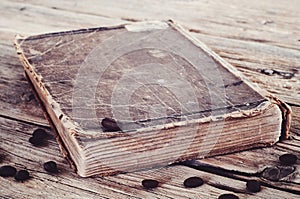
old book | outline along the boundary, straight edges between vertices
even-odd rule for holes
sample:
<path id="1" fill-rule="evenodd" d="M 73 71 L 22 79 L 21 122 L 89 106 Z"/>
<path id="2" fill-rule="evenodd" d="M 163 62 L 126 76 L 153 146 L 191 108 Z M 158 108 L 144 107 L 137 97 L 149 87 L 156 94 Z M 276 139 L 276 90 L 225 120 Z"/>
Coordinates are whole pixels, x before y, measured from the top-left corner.
<path id="1" fill-rule="evenodd" d="M 18 54 L 28 77 L 50 120 L 54 125 L 62 141 L 62 145 L 75 165 L 79 176 L 108 175 L 163 166 L 176 162 L 194 158 L 200 158 L 274 144 L 281 138 L 287 137 L 290 121 L 290 111 L 289 107 L 252 84 L 233 67 L 200 42 L 190 36 L 178 25 L 171 21 L 165 22 L 136 22 L 113 27 L 103 27 L 45 34 L 27 37 L 17 37 L 15 43 Z"/>

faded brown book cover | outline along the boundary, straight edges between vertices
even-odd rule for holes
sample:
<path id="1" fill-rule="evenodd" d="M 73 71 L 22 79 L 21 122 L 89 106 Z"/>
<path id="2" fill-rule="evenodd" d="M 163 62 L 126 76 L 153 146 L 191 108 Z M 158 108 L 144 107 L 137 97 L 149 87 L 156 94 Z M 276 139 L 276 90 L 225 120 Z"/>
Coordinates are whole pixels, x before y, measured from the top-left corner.
<path id="1" fill-rule="evenodd" d="M 84 177 L 94 175 L 108 175 L 162 166 L 187 159 L 200 158 L 243 150 L 255 147 L 268 146 L 287 136 L 290 123 L 290 110 L 288 106 L 252 84 L 233 67 L 200 42 L 190 36 L 178 25 L 171 21 L 163 22 L 154 21 L 131 23 L 113 27 L 103 27 L 53 33 L 27 37 L 17 37 L 15 42 L 18 54 L 28 77 L 50 120 L 54 125 L 70 158 L 76 166 L 78 174 Z"/>

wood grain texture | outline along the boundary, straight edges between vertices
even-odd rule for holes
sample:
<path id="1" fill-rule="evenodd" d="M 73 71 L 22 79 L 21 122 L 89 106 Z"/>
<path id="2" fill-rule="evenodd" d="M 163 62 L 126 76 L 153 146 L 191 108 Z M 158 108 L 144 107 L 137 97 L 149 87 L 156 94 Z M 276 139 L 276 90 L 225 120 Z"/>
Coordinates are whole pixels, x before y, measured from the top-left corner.
<path id="1" fill-rule="evenodd" d="M 24 77 L 24 72 L 20 65 L 14 49 L 7 44 L 2 43 L 0 46 L 1 49 L 0 54 L 0 63 L 2 69 L 0 73 L 0 86 L 1 90 L 0 95 L 0 102 L 1 116 L 4 117 L 14 118 L 20 120 L 30 122 L 44 126 L 48 126 L 48 122 L 43 118 L 43 114 L 34 97 L 29 86 L 27 81 Z"/>
<path id="2" fill-rule="evenodd" d="M 230 174 L 231 172 L 248 176 L 257 176 L 261 179 L 267 183 L 276 187 L 281 188 L 297 191 L 300 191 L 300 187 L 299 162 L 289 167 L 285 167 L 280 163 L 279 158 L 281 155 L 289 153 L 294 154 L 299 157 L 299 139 L 297 136 L 293 136 L 292 140 L 288 140 L 277 144 L 273 147 L 240 152 L 241 153 L 235 153 L 223 156 L 218 156 L 201 160 L 191 161 L 184 163 L 187 165 L 200 169 L 204 169 L 208 166 L 212 168 L 218 168 L 223 170 Z M 272 180 L 266 175 L 271 168 L 282 168 L 282 175 L 277 178 L 277 177 Z M 244 179 L 248 179 L 245 176 Z M 286 171 L 290 170 L 290 172 Z"/>
<path id="3" fill-rule="evenodd" d="M 300 51 L 292 49 L 275 46 L 271 46 L 267 44 L 258 42 L 237 40 L 233 39 L 224 39 L 220 37 L 201 34 L 192 34 L 197 38 L 205 42 L 223 58 L 233 65 L 252 81 L 257 84 L 262 88 L 267 90 L 274 95 L 286 102 L 299 105 L 300 101 L 299 98 L 300 94 L 299 89 L 300 83 L 299 73 L 300 65 L 299 67 Z"/>
<path id="4" fill-rule="evenodd" d="M 58 9 L 62 9 L 79 13 L 88 13 L 94 15 L 118 18 L 124 18 L 140 20 L 149 19 L 166 19 L 171 18 L 192 29 L 197 29 L 203 33 L 221 36 L 227 38 L 234 38 L 242 40 L 247 40 L 258 41 L 299 49 L 297 42 L 299 38 L 296 33 L 299 28 L 299 23 L 298 19 L 299 15 L 296 8 L 300 5 L 298 1 L 288 1 L 283 10 L 281 5 L 286 1 L 279 1 L 275 6 L 271 0 L 262 2 L 260 1 L 254 1 L 250 3 L 247 1 L 224 1 L 220 2 L 192 1 L 165 1 L 153 2 L 148 0 L 140 1 L 103 1 L 99 5 L 96 0 L 91 0 L 85 3 L 78 1 L 75 2 L 70 0 L 62 2 L 55 1 L 47 2 L 30 0 L 31 4 L 49 7 L 55 6 Z M 293 31 L 287 31 L 288 28 Z"/>
<path id="5" fill-rule="evenodd" d="M 268 198 L 271 193 L 273 198 L 280 198 L 284 196 L 291 199 L 297 196 L 291 193 L 281 191 L 264 185 L 261 192 L 254 194 L 250 194 L 245 190 L 246 182 L 241 180 L 237 180 L 209 173 L 178 165 L 163 168 L 105 177 L 81 178 L 72 172 L 65 160 L 60 153 L 58 145 L 53 137 L 48 139 L 48 147 L 33 147 L 28 141 L 34 131 L 37 127 L 31 124 L 0 118 L 0 134 L 2 141 L 0 145 L 2 158 L 1 165 L 9 164 L 19 169 L 27 169 L 30 173 L 31 179 L 22 183 L 15 181 L 12 177 L 6 178 L 0 178 L 1 188 L 1 197 L 14 198 L 33 198 L 31 197 L 52 198 L 64 197 L 71 198 L 171 198 L 217 198 L 220 194 L 227 193 L 233 193 L 237 195 L 241 198 Z M 205 184 L 200 187 L 192 189 L 183 187 L 183 182 L 187 177 L 197 176 L 203 178 Z M 59 171 L 59 174 L 49 174 L 43 168 L 43 163 L 50 160 L 57 162 Z M 151 190 L 147 190 L 142 187 L 141 180 L 151 178 L 159 181 L 158 188 Z M 49 133 L 49 128 L 43 128 Z"/>
<path id="6" fill-rule="evenodd" d="M 202 1 L 171 1 L 162 1 L 158 3 L 153 3 L 149 1 L 126 3 L 103 1 L 104 6 L 95 4 L 94 1 L 89 1 L 95 5 L 92 9 L 89 9 L 89 13 L 96 15 L 101 11 L 101 15 L 119 18 L 146 19 L 150 20 L 171 18 L 179 22 L 191 31 L 197 33 L 201 36 L 207 36 L 219 38 L 225 45 L 226 50 L 234 51 L 229 55 L 222 54 L 232 61 L 240 60 L 243 64 L 238 64 L 237 67 L 242 71 L 252 72 L 253 81 L 274 93 L 285 100 L 289 96 L 287 101 L 299 104 L 299 100 L 297 96 L 299 92 L 299 39 L 296 33 L 300 22 L 296 20 L 299 15 L 295 8 L 300 6 L 298 1 L 291 1 L 282 9 L 277 4 L 273 6 L 271 1 L 256 1 L 250 4 L 246 1 L 233 2 L 231 1 L 225 1 L 217 3 L 209 3 Z M 240 47 L 236 49 L 233 45 L 236 41 L 239 45 L 241 41 L 245 41 L 247 53 L 256 54 L 254 56 L 256 68 L 247 67 L 247 60 L 253 56 L 242 59 L 241 57 Z M 61 9 L 66 9 L 78 12 L 82 12 L 82 7 L 88 7 L 88 4 L 83 4 L 79 2 L 75 4 L 70 1 L 66 1 L 61 5 Z M 265 78 L 266 74 L 259 72 L 263 69 L 271 69 L 271 77 Z M 287 56 L 291 59 L 285 60 L 284 51 L 288 51 L 298 56 Z M 33 4 L 42 5 L 46 7 L 51 6 L 40 1 L 32 1 Z M 276 68 L 280 68 L 279 73 L 272 73 Z M 214 45 L 219 45 L 215 43 L 209 46 L 216 50 Z M 293 93 L 284 94 L 293 89 Z M 180 9 L 183 5 L 186 9 Z M 52 2 L 53 6 L 56 3 Z M 204 43 L 207 40 L 203 39 Z"/>
<path id="7" fill-rule="evenodd" d="M 46 124 L 36 103 L 19 100 L 19 105 L 10 102 L 14 99 L 18 99 L 20 94 L 10 90 L 26 91 L 25 95 L 30 96 L 31 92 L 22 76 L 21 64 L 18 63 L 12 43 L 15 34 L 20 33 L 26 35 L 105 25 L 109 25 L 121 23 L 126 20 L 173 18 L 178 21 L 191 31 L 195 36 L 207 44 L 225 59 L 240 70 L 250 79 L 257 82 L 260 86 L 272 92 L 278 97 L 292 104 L 293 113 L 292 132 L 299 134 L 300 115 L 299 108 L 299 33 L 299 1 L 286 0 L 273 1 L 269 0 L 263 1 L 192 1 L 186 0 L 160 1 L 154 2 L 144 1 L 126 3 L 115 1 L 111 2 L 105 1 L 25 1 L 21 0 L 15 1 L 2 0 L 0 4 L 1 13 L 0 30 L 1 78 L 14 86 L 13 82 L 20 82 L 21 87 L 1 85 L 1 115 L 12 116 L 17 112 L 24 114 L 17 119 Z M 40 175 L 40 180 L 35 182 L 36 188 L 29 185 L 28 198 L 34 197 L 42 191 L 42 198 L 60 198 L 68 196 L 78 198 L 83 195 L 89 198 L 97 198 L 110 197 L 106 194 L 99 194 L 103 189 L 100 181 L 87 188 L 84 184 L 88 184 L 87 181 L 73 181 L 74 175 L 61 156 L 56 142 L 52 140 L 53 146 L 49 147 L 49 151 L 56 150 L 55 156 L 49 156 L 45 153 L 34 155 L 33 160 L 41 162 L 35 164 L 37 168 L 33 173 L 38 172 L 34 176 Z M 273 156 L 273 149 L 269 148 L 264 156 L 265 151 L 255 150 L 253 154 L 248 156 L 248 154 L 217 157 L 211 165 L 223 166 L 237 171 L 243 166 L 242 172 L 254 173 L 265 165 L 277 165 L 278 152 Z M 6 198 L 24 198 L 24 190 L 27 186 L 23 184 L 16 183 L 11 179 L 0 178 L 1 184 L 1 197 Z M 48 158 L 55 159 L 59 157 L 58 165 L 64 170 L 67 175 L 63 174 L 59 178 L 43 173 L 41 163 Z M 274 193 L 277 198 L 295 198 L 299 197 L 283 191 L 272 190 L 264 198 L 270 198 Z M 7 159 L 1 165 L 5 164 L 22 165 L 29 167 L 27 163 L 23 163 L 23 158 L 15 159 L 7 155 Z M 138 190 L 129 195 L 116 195 L 116 198 L 132 198 L 139 193 L 138 197 L 159 197 L 152 194 L 147 195 Z M 121 188 L 112 188 L 117 182 L 104 185 L 109 189 L 118 192 L 129 192 L 126 185 Z M 298 151 L 299 146 L 294 144 L 288 145 L 283 142 L 282 146 L 290 152 Z M 6 143 L 5 147 L 13 145 L 16 135 L 1 143 Z M 178 192 L 178 189 L 172 189 L 167 185 L 163 191 L 165 194 Z M 279 188 L 285 186 L 294 187 L 292 183 L 277 182 Z M 255 163 L 244 159 L 243 155 L 247 157 L 259 157 Z M 17 129 L 9 131 L 1 131 L 1 137 L 9 133 L 16 134 Z M 40 118 L 31 117 L 34 113 L 40 114 Z M 231 178 L 235 176 L 233 171 L 229 171 Z M 22 153 L 23 148 L 12 153 Z M 9 99 L 9 103 L 2 102 L 5 98 Z M 71 188 L 75 185 L 84 186 L 79 188 Z M 4 193 L 2 189 L 3 183 L 6 188 Z M 271 69 L 270 71 L 260 72 L 264 69 Z M 242 165 L 244 161 L 249 169 Z M 28 146 L 30 151 L 34 151 L 32 147 Z M 34 125 L 28 132 L 36 128 Z M 238 166 L 232 165 L 233 160 Z M 170 178 L 177 176 L 176 172 Z M 9 124 L 9 128 L 16 125 Z M 63 185 L 59 182 L 68 182 Z M 236 157 L 240 162 L 234 161 Z M 230 167 L 224 166 L 231 163 Z M 10 94 L 5 97 L 5 93 Z M 258 166 L 253 166 L 257 162 Z"/>
<path id="8" fill-rule="evenodd" d="M 83 14 L 70 11 L 63 9 L 58 9 L 54 6 L 44 6 L 29 4 L 29 2 L 19 1 L 21 2 L 16 2 L 4 0 L 5 1 L 1 1 L 1 13 L 8 20 L 2 20 L 0 30 L 7 32 L 13 37 L 18 33 L 21 34 L 27 34 L 25 35 L 59 31 L 75 29 L 85 28 L 93 26 L 106 25 L 115 25 L 124 22 L 124 20 L 118 19 L 113 19 L 105 17 L 89 15 L 90 14 Z"/>

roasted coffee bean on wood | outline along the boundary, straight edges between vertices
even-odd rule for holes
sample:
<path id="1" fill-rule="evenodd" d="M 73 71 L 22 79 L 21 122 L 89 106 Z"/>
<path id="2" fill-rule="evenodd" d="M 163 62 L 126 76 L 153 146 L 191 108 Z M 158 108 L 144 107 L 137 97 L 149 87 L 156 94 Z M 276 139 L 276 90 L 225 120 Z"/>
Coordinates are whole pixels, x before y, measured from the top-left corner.
<path id="1" fill-rule="evenodd" d="M 239 197 L 233 194 L 223 194 L 219 196 L 218 199 L 239 199 Z"/>
<path id="2" fill-rule="evenodd" d="M 297 160 L 297 156 L 293 154 L 283 154 L 285 155 L 281 155 L 279 158 L 281 164 L 283 165 L 290 166 L 295 164 Z"/>
<path id="3" fill-rule="evenodd" d="M 29 138 L 29 142 L 34 146 L 38 147 L 42 146 L 46 146 L 47 144 L 47 140 L 48 136 L 47 132 L 43 129 L 37 129 L 33 132 L 32 137 Z"/>
<path id="4" fill-rule="evenodd" d="M 191 178 L 187 178 L 184 182 L 185 183 L 183 183 L 185 187 L 190 188 L 195 188 L 200 186 L 203 185 L 203 180 L 199 177 L 189 177 Z"/>
<path id="5" fill-rule="evenodd" d="M 121 131 L 121 130 L 117 123 L 114 119 L 108 118 L 104 118 L 101 123 L 101 124 L 103 127 L 105 131 L 110 132 Z"/>
<path id="6" fill-rule="evenodd" d="M 37 147 L 46 146 L 47 144 L 47 140 L 43 139 L 44 138 L 35 137 L 31 137 L 30 136 L 29 141 L 32 145 Z"/>
<path id="7" fill-rule="evenodd" d="M 253 192 L 259 192 L 261 189 L 261 183 L 259 181 L 255 180 L 249 180 L 248 182 L 247 180 L 246 186 L 248 191 Z"/>
<path id="8" fill-rule="evenodd" d="M 17 172 L 16 168 L 13 167 L 9 165 L 5 165 L 5 166 L 0 167 L 0 176 L 3 177 L 13 177 L 16 173 Z"/>
<path id="9" fill-rule="evenodd" d="M 58 173 L 58 171 L 57 164 L 53 161 L 47 161 L 49 162 L 45 162 L 43 166 L 44 166 L 44 168 L 47 172 L 54 173 Z"/>
<path id="10" fill-rule="evenodd" d="M 146 179 L 142 181 L 142 184 L 144 188 L 148 189 L 152 189 L 157 187 L 159 183 L 158 182 L 157 180 L 150 179 Z"/>
<path id="11" fill-rule="evenodd" d="M 21 170 L 17 172 L 15 176 L 15 179 L 18 181 L 24 181 L 29 179 L 30 177 L 29 172 L 26 170 Z"/>
<path id="12" fill-rule="evenodd" d="M 39 129 L 34 130 L 33 134 L 31 135 L 34 137 L 36 137 L 42 139 L 46 139 L 48 137 L 48 133 L 43 129 L 37 128 Z"/>

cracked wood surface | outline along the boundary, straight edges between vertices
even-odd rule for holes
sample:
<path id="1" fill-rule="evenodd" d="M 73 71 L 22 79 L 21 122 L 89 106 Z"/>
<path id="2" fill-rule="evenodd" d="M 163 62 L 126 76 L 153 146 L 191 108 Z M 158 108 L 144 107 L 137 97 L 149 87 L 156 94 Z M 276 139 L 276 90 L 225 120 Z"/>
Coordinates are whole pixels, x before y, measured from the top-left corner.
<path id="1" fill-rule="evenodd" d="M 12 45 L 15 34 L 20 33 L 25 35 L 81 28 L 120 24 L 125 20 L 158 19 L 172 18 L 190 29 L 191 33 L 205 43 L 249 78 L 260 86 L 291 105 L 293 110 L 292 133 L 292 139 L 278 144 L 272 148 L 260 149 L 211 158 L 204 161 L 211 169 L 201 166 L 197 168 L 203 170 L 205 175 L 212 175 L 222 183 L 232 184 L 236 188 L 241 188 L 242 181 L 250 178 L 261 179 L 269 186 L 276 186 L 260 198 L 270 198 L 274 193 L 275 198 L 297 198 L 292 192 L 299 194 L 299 159 L 295 166 L 296 170 L 293 175 L 278 182 L 272 182 L 261 178 L 256 175 L 268 167 L 277 167 L 279 155 L 288 152 L 294 153 L 299 156 L 299 145 L 298 140 L 300 120 L 299 97 L 300 86 L 299 81 L 299 39 L 299 8 L 298 1 L 250 1 L 224 1 L 220 2 L 198 1 L 162 1 L 156 2 L 144 1 L 125 3 L 117 1 L 102 1 L 98 4 L 93 1 L 50 1 L 9 1 L 3 0 L 0 5 L 1 13 L 0 40 L 1 94 L 0 92 L 1 121 L 9 120 L 9 130 L 4 130 L 1 124 L 1 139 L 6 137 L 5 141 L 1 141 L 1 153 L 6 155 L 1 161 L 1 166 L 5 164 L 12 164 L 19 168 L 28 167 L 34 178 L 24 184 L 15 182 L 10 178 L 0 178 L 1 184 L 1 196 L 9 198 L 21 198 L 39 195 L 43 197 L 62 197 L 67 195 L 74 198 L 91 197 L 105 198 L 114 194 L 118 197 L 158 197 L 154 191 L 136 190 L 130 188 L 125 180 L 122 185 L 114 179 L 122 176 L 129 179 L 131 175 L 139 176 L 143 174 L 124 174 L 110 178 L 107 183 L 101 183 L 106 180 L 89 179 L 86 181 L 76 177 L 65 162 L 60 153 L 56 143 L 53 139 L 49 145 L 50 154 L 47 148 L 37 150 L 28 144 L 27 140 L 29 133 L 39 125 L 48 126 L 35 100 L 31 96 L 31 92 L 26 81 L 23 77 L 23 70 L 18 60 Z M 41 167 L 42 162 L 49 159 L 57 161 L 63 172 L 60 176 L 52 176 L 44 173 Z M 179 189 L 166 183 L 161 191 L 165 196 L 169 193 L 180 194 L 188 194 L 194 190 Z M 204 194 L 211 194 L 215 199 L 219 193 L 230 192 L 219 189 L 198 187 Z M 183 178 L 187 177 L 186 173 L 193 175 L 198 175 L 198 171 L 181 166 L 178 173 L 184 172 Z M 168 173 L 168 177 L 175 180 L 178 176 L 176 171 Z M 32 163 L 24 158 L 33 151 Z M 27 130 L 22 127 L 24 120 L 26 125 L 31 125 Z M 140 186 L 140 178 L 135 180 L 136 186 Z M 228 173 L 220 173 L 220 167 Z M 257 161 L 248 161 L 252 157 Z M 222 175 L 228 176 L 228 178 L 218 177 Z M 22 138 L 27 131 L 27 138 Z M 256 197 L 249 194 L 249 198 Z M 101 195 L 102 190 L 107 191 Z M 28 193 L 24 191 L 25 187 Z"/>

